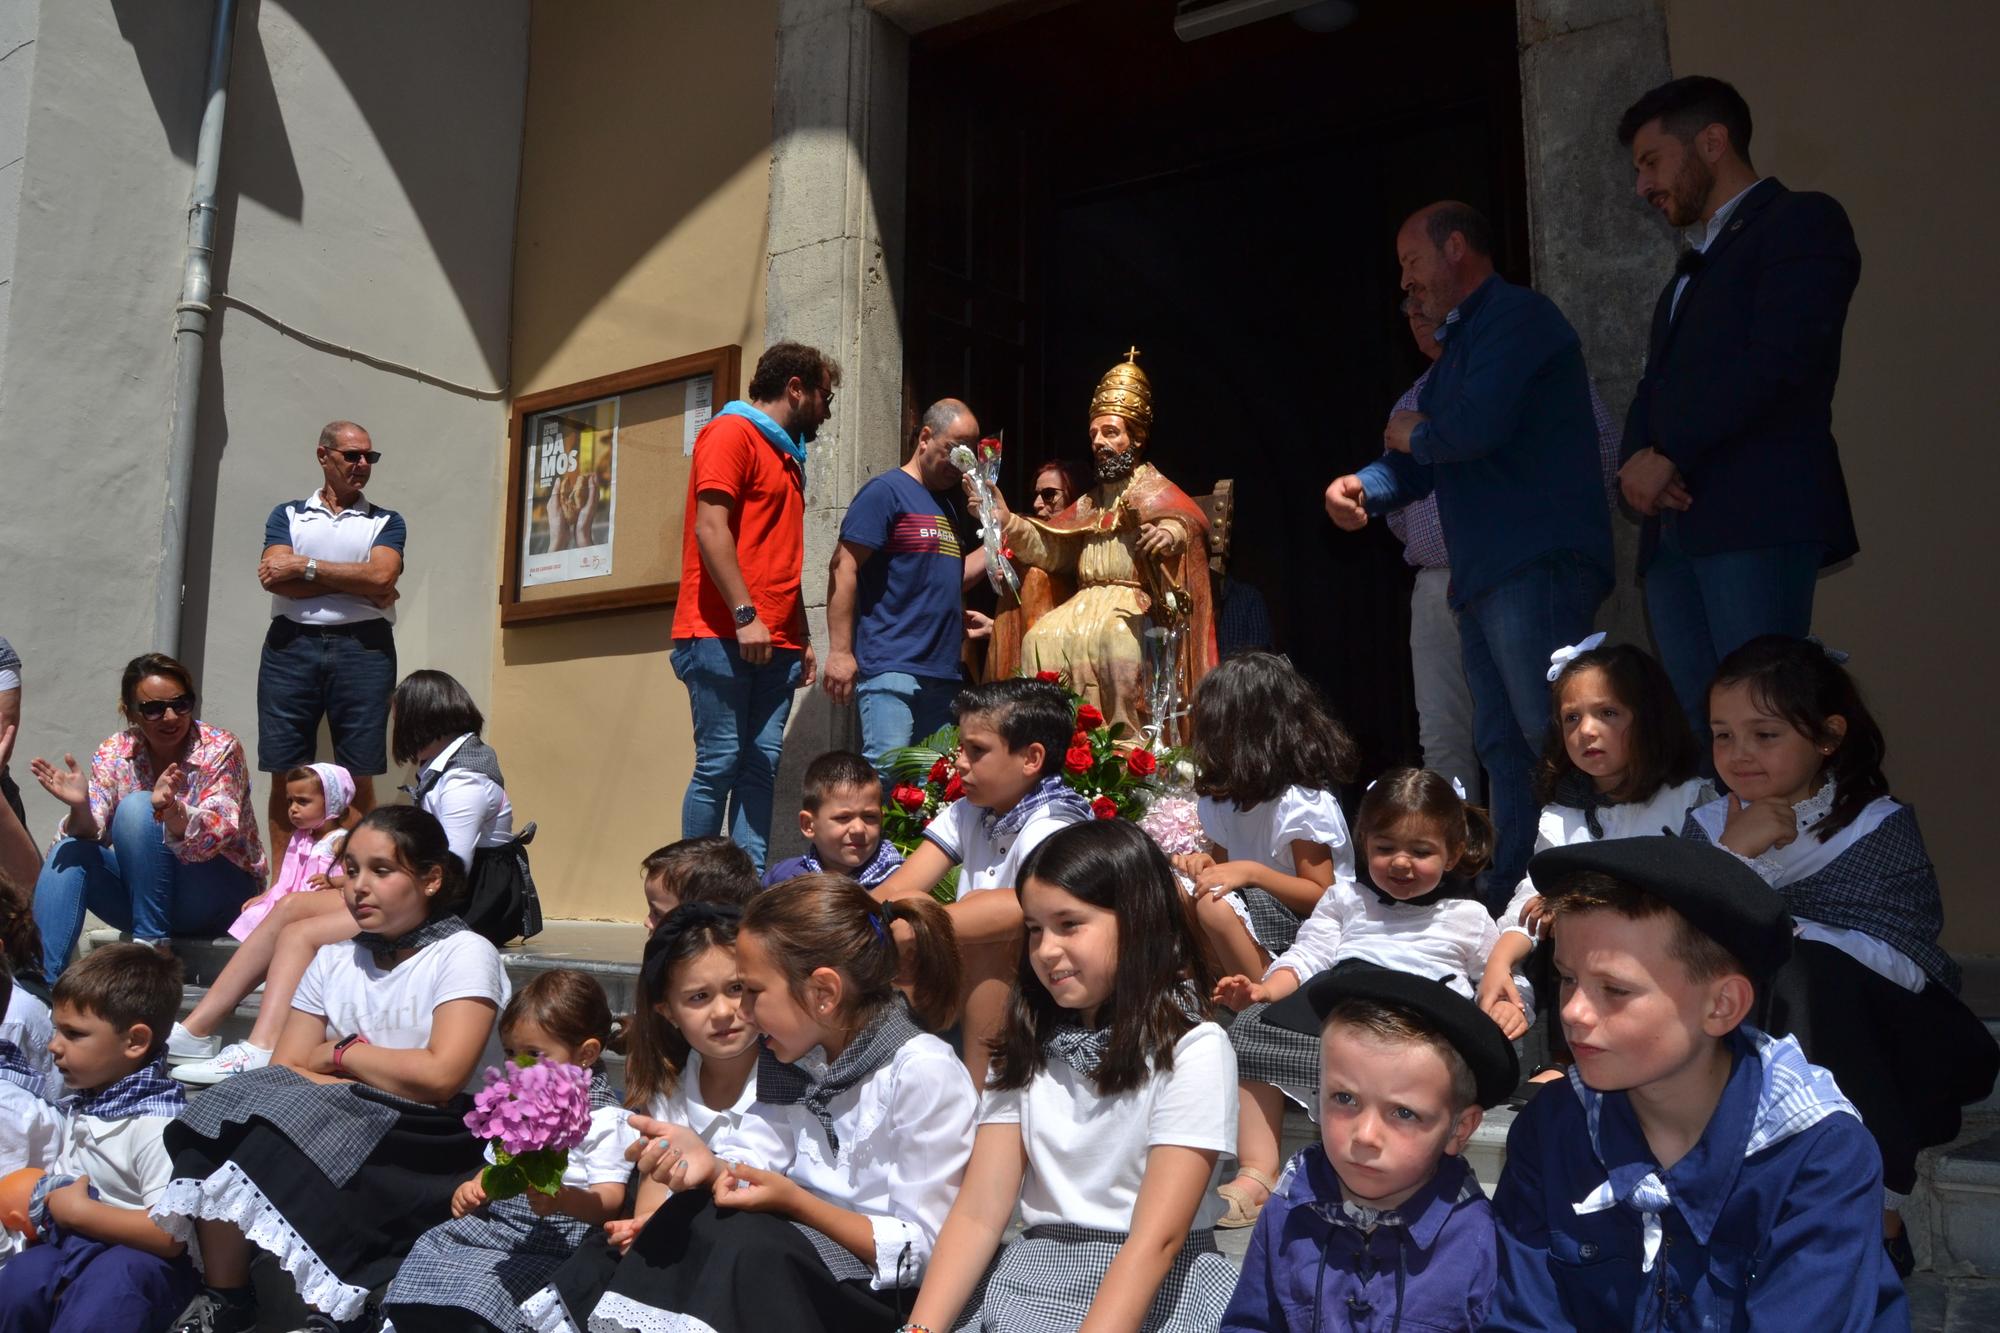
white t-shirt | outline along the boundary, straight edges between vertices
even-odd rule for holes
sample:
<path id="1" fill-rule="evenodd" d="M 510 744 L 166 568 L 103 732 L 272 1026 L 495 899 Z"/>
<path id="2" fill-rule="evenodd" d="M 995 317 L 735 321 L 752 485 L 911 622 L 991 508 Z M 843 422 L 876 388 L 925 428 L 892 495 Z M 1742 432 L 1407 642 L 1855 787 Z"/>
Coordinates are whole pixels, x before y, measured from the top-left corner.
<path id="1" fill-rule="evenodd" d="M 172 1161 L 162 1139 L 164 1129 L 175 1117 L 152 1115 L 105 1119 L 78 1112 L 67 1117 L 52 1171 L 59 1174 L 88 1175 L 103 1201 L 125 1209 L 148 1209 L 164 1192 L 172 1177 Z"/>
<path id="2" fill-rule="evenodd" d="M 373 1044 L 396 1049 L 419 1049 L 428 1046 L 434 1009 L 449 1001 L 468 998 L 485 999 L 501 1009 L 512 993 L 496 948 L 484 938 L 467 929 L 426 947 L 388 971 L 378 966 L 371 951 L 354 942 L 332 943 L 318 950 L 298 985 L 291 1005 L 295 1010 L 324 1017 L 328 1039 L 359 1033 Z"/>
<path id="3" fill-rule="evenodd" d="M 1707 784 L 1697 777 L 1675 786 L 1664 786 L 1648 801 L 1599 806 L 1597 813 L 1603 840 L 1650 836 L 1679 836 L 1689 810 L 1697 804 Z M 1551 803 L 1540 812 L 1535 852 L 1593 841 L 1584 810 Z M 1528 935 L 1534 934 L 1519 924 L 1522 910 L 1539 893 L 1525 873 L 1499 920 L 1502 931 Z"/>
<path id="4" fill-rule="evenodd" d="M 43 1097 L 53 1101 L 60 1095 L 61 1081 L 55 1070 L 49 1049 L 53 1034 L 52 1014 L 48 1006 L 32 994 L 17 986 L 12 991 L 4 1016 L 0 1021 L 0 1040 L 11 1042 L 27 1062 L 42 1074 L 44 1080 Z"/>
<path id="5" fill-rule="evenodd" d="M 1284 875 L 1296 875 L 1296 863 L 1290 846 L 1295 841 L 1315 842 L 1331 849 L 1335 878 L 1353 878 L 1354 854 L 1350 834 L 1337 799 L 1329 792 L 1294 785 L 1270 800 L 1243 811 L 1228 799 L 1206 796 L 1198 797 L 1197 810 L 1205 835 L 1226 850 L 1229 858 L 1256 861 Z"/>
<path id="6" fill-rule="evenodd" d="M 1423 906 L 1382 902 L 1376 894 L 1350 880 L 1336 879 L 1301 927 L 1293 947 L 1274 961 L 1264 974 L 1267 979 L 1280 968 L 1292 969 L 1302 984 L 1341 961 L 1359 959 L 1392 969 L 1436 979 L 1448 978 L 1450 988 L 1470 998 L 1474 993 L 1500 931 L 1481 903 L 1467 898 L 1446 898 Z"/>
<path id="7" fill-rule="evenodd" d="M 689 1127 L 716 1155 L 726 1157 L 737 1142 L 737 1132 L 756 1100 L 756 1081 L 754 1070 L 745 1083 L 734 1104 L 725 1108 L 712 1108 L 701 1100 L 700 1087 L 702 1057 L 699 1051 L 690 1050 L 680 1078 L 672 1091 L 652 1098 L 646 1113 L 657 1120 Z"/>
<path id="8" fill-rule="evenodd" d="M 10 1083 L 0 1082 L 0 1177 L 25 1168 L 48 1169 L 53 1165 L 65 1136 L 64 1122 L 59 1112 L 36 1094 Z M 0 1227 L 0 1262 L 26 1247 L 25 1237 Z"/>
<path id="9" fill-rule="evenodd" d="M 512 839 L 512 809 L 505 789 L 482 774 L 463 769 L 455 769 L 444 773 L 418 804 L 441 822 L 452 852 L 469 872 L 473 853 L 478 848 L 503 846 Z M 448 760 L 473 736 L 470 732 L 454 740 L 435 756 L 419 775 L 419 784 L 429 772 L 443 769 Z"/>
<path id="10" fill-rule="evenodd" d="M 973 891 L 1018 887 L 1018 868 L 1032 850 L 1052 833 L 1082 818 L 1059 802 L 1032 811 L 1017 832 L 988 835 L 984 826 L 989 811 L 963 797 L 941 811 L 924 830 L 924 836 L 962 867 L 957 891 L 961 898 Z"/>
<path id="11" fill-rule="evenodd" d="M 1203 1021 L 1176 1043 L 1172 1071 L 1156 1074 L 1139 1089 L 1104 1097 L 1066 1062 L 1055 1059 L 1024 1088 L 984 1093 L 979 1123 L 1019 1123 L 1028 1164 L 1020 1201 L 1023 1222 L 1030 1226 L 1060 1223 L 1128 1233 L 1151 1147 L 1169 1145 L 1234 1154 L 1238 1123 L 1237 1067 L 1227 1034 L 1215 1023 Z M 1192 1227 L 1210 1227 L 1225 1209 L 1212 1179 Z"/>
<path id="12" fill-rule="evenodd" d="M 832 1152 L 820 1121 L 802 1105 L 754 1104 L 738 1131 L 742 1161 L 784 1174 L 822 1199 L 869 1217 L 875 1239 L 873 1289 L 915 1288 L 920 1282 L 938 1233 L 956 1197 L 971 1151 L 977 1096 L 965 1067 L 950 1046 L 926 1033 L 905 1043 L 886 1066 L 833 1098 L 829 1106 L 840 1148 Z"/>

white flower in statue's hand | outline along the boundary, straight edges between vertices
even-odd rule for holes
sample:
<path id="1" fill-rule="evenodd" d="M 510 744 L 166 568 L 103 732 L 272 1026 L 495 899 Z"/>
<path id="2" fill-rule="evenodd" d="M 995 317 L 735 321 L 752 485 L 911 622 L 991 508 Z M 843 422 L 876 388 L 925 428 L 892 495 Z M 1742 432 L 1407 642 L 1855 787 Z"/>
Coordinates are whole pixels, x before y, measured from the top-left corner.
<path id="1" fill-rule="evenodd" d="M 971 447 L 961 444 L 953 446 L 948 455 L 949 462 L 963 474 L 973 474 L 977 468 L 977 461 Z"/>

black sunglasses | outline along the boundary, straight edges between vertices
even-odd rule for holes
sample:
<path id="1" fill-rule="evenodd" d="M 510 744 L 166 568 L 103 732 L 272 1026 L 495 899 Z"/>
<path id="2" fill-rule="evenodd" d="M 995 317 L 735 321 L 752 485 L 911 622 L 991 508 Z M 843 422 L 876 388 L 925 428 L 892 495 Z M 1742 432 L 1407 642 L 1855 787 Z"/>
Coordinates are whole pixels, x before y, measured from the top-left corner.
<path id="1" fill-rule="evenodd" d="M 147 720 L 161 720 L 169 710 L 178 716 L 187 716 L 193 711 L 196 701 L 194 695 L 184 693 L 167 699 L 156 699 L 139 701 L 136 706 L 138 712 Z"/>
<path id="2" fill-rule="evenodd" d="M 381 455 L 379 451 L 367 450 L 342 450 L 333 452 L 351 466 L 364 462 L 371 466 L 379 462 Z"/>
<path id="3" fill-rule="evenodd" d="M 1062 491 L 1058 488 L 1041 488 L 1034 493 L 1034 498 L 1044 503 L 1054 505 L 1062 496 Z"/>

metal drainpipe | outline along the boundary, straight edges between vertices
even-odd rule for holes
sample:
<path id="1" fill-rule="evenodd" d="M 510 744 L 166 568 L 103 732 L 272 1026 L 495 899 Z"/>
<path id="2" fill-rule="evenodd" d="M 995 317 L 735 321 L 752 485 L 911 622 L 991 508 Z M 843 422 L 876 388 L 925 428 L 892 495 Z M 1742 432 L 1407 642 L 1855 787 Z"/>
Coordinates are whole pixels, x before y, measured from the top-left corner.
<path id="1" fill-rule="evenodd" d="M 188 214 L 188 238 L 181 295 L 175 309 L 175 369 L 162 538 L 162 559 L 156 587 L 155 640 L 160 649 L 179 656 L 187 544 L 186 517 L 191 490 L 200 386 L 209 321 L 217 187 L 237 0 L 215 0 L 203 113 L 199 128 Z"/>

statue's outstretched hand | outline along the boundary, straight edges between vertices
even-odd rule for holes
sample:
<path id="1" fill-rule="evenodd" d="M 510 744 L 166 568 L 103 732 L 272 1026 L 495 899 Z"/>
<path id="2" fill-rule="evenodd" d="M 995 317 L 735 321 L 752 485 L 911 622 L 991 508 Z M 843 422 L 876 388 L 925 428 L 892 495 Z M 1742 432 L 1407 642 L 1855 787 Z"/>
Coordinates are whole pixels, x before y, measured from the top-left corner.
<path id="1" fill-rule="evenodd" d="M 1177 555 L 1185 546 L 1185 538 L 1176 524 L 1160 523 L 1144 523 L 1139 527 L 1135 545 L 1139 552 L 1154 559 L 1163 560 Z"/>

